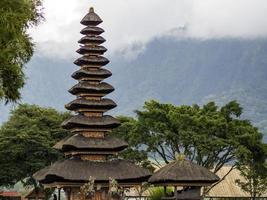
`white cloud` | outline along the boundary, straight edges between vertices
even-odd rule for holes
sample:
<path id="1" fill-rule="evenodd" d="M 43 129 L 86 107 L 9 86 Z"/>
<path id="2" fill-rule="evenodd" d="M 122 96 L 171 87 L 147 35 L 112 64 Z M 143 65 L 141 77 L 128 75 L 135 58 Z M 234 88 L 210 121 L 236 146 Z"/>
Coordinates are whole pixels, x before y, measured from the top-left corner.
<path id="1" fill-rule="evenodd" d="M 104 21 L 101 25 L 106 31 L 103 36 L 107 39 L 106 45 L 111 52 L 127 46 L 135 42 L 140 43 L 144 43 L 156 36 L 164 34 L 171 30 L 186 25 L 186 35 L 192 37 L 202 37 L 206 38 L 217 37 L 263 37 L 267 36 L 267 16 L 266 12 L 267 8 L 267 0 L 112 0 L 78 0 L 44 0 L 45 13 L 46 21 L 35 29 L 31 30 L 33 37 L 37 44 L 39 54 L 46 56 L 55 56 L 64 58 L 76 56 L 73 52 L 78 48 L 77 40 L 81 37 L 79 33 L 82 27 L 79 23 L 80 19 L 86 14 L 90 6 L 94 6 L 95 10 Z"/>
<path id="2" fill-rule="evenodd" d="M 193 9 L 189 21 L 189 34 L 195 37 L 244 37 L 248 38 L 259 37 L 267 36 L 267 12 L 267 0 L 202 0 L 195 0 L 193 5 Z"/>

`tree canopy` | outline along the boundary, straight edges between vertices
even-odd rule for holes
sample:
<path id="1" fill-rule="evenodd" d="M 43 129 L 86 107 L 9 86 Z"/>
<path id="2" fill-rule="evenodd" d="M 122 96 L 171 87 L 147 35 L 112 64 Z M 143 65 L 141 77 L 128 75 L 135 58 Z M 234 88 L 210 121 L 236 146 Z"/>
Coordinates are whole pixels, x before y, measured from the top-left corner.
<path id="1" fill-rule="evenodd" d="M 23 65 L 29 61 L 33 54 L 33 45 L 32 39 L 27 32 L 28 28 L 32 26 L 36 26 L 43 18 L 42 13 L 42 7 L 41 0 L 1 0 L 0 3 L 0 100 L 5 100 L 6 102 L 13 101 L 17 101 L 20 97 L 20 90 L 23 86 L 25 81 L 25 76 L 23 70 Z"/>
<path id="2" fill-rule="evenodd" d="M 55 161 L 62 155 L 51 147 L 55 144 L 55 143 L 66 136 L 68 132 L 61 128 L 60 124 L 69 116 L 69 113 L 62 113 L 50 108 L 44 108 L 34 105 L 22 104 L 12 111 L 9 120 L 5 123 L 4 123 L 0 129 L 0 182 L 2 186 L 12 185 L 18 181 L 28 180 L 30 183 L 35 184 L 31 178 L 34 173 Z"/>
<path id="3" fill-rule="evenodd" d="M 256 197 L 261 197 L 261 195 L 266 193 L 267 191 L 267 160 L 266 162 L 267 156 L 267 144 L 254 144 L 253 150 L 252 148 L 249 154 L 248 154 L 238 161 L 237 166 L 238 169 L 240 170 L 241 174 L 244 178 L 244 180 L 236 180 L 237 183 L 245 192 L 249 193 L 252 198 L 252 199 L 256 199 Z"/>
<path id="4" fill-rule="evenodd" d="M 181 105 L 183 106 L 177 106 L 170 104 L 165 104 L 152 100 L 145 103 L 142 110 L 136 110 L 136 118 L 128 117 L 120 117 L 122 120 L 122 126 L 115 130 L 113 134 L 122 138 L 129 142 L 130 146 L 128 151 L 132 151 L 139 152 L 146 161 L 151 161 L 154 165 L 161 166 L 164 164 L 176 159 L 177 154 L 183 154 L 189 159 L 215 172 L 216 173 L 220 168 L 226 164 L 231 164 L 234 168 L 238 161 L 245 157 L 254 149 L 255 144 L 260 144 L 262 141 L 262 134 L 247 120 L 240 119 L 242 112 L 242 107 L 236 101 L 232 101 L 219 108 L 214 102 L 210 102 L 202 106 L 195 105 L 191 106 Z M 130 156 L 121 154 L 126 157 Z"/>

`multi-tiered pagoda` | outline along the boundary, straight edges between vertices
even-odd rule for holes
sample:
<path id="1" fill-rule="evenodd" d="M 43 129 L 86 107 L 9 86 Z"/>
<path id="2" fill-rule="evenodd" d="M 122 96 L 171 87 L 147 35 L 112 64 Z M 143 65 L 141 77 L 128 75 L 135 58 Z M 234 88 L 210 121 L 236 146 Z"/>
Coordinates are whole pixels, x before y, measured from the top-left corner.
<path id="1" fill-rule="evenodd" d="M 114 88 L 103 80 L 111 76 L 111 72 L 103 68 L 110 61 L 102 55 L 108 50 L 100 45 L 106 41 L 101 35 L 104 30 L 98 26 L 102 21 L 98 15 L 94 13 L 93 7 L 89 12 L 82 20 L 81 24 L 86 26 L 81 32 L 84 36 L 78 41 L 81 45 L 77 52 L 83 56 L 73 62 L 81 68 L 73 73 L 72 77 L 79 82 L 68 91 L 78 97 L 66 105 L 67 109 L 77 113 L 69 119 L 63 122 L 63 127 L 69 130 L 72 134 L 55 145 L 55 148 L 62 150 L 65 155 L 65 160 L 59 161 L 44 169 L 37 172 L 34 176 L 38 181 L 47 187 L 52 187 L 63 188 L 66 192 L 69 199 L 74 200 L 79 199 L 79 194 L 80 186 L 87 182 L 90 177 L 95 177 L 96 190 L 95 199 L 106 199 L 107 189 L 110 177 L 116 180 L 122 187 L 129 187 L 146 181 L 150 175 L 149 171 L 141 168 L 128 161 L 118 159 L 114 159 L 116 154 L 127 147 L 127 143 L 119 139 L 110 136 L 109 132 L 120 125 L 119 121 L 111 116 L 103 114 L 107 111 L 117 106 L 112 100 L 104 97 L 108 94 L 115 90 Z"/>

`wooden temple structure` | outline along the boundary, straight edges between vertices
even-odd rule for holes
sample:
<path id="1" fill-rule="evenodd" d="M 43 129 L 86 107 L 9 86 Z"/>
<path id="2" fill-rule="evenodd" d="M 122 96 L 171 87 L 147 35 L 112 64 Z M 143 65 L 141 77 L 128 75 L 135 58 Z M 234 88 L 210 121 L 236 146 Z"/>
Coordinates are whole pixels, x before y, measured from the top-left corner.
<path id="1" fill-rule="evenodd" d="M 72 111 L 76 114 L 63 122 L 62 126 L 72 132 L 69 136 L 57 143 L 54 147 L 65 154 L 65 159 L 57 162 L 35 173 L 34 178 L 46 187 L 57 188 L 59 192 L 63 189 L 68 200 L 84 200 L 89 198 L 93 200 L 105 200 L 111 198 L 109 191 L 112 183 L 116 182 L 122 188 L 129 188 L 133 186 L 140 185 L 148 180 L 152 184 L 166 187 L 169 186 L 174 186 L 174 193 L 171 199 L 200 199 L 200 187 L 209 185 L 219 180 L 217 176 L 204 168 L 186 160 L 177 160 L 158 170 L 152 177 L 149 171 L 138 166 L 129 161 L 123 160 L 117 158 L 117 153 L 125 149 L 128 145 L 125 141 L 108 135 L 112 129 L 117 127 L 121 124 L 117 119 L 104 113 L 116 107 L 115 102 L 105 96 L 115 90 L 112 86 L 103 80 L 113 75 L 110 71 L 104 68 L 110 61 L 102 55 L 108 50 L 101 45 L 106 40 L 100 35 L 105 31 L 98 26 L 102 21 L 100 17 L 90 8 L 89 13 L 81 20 L 81 24 L 86 27 L 79 32 L 84 35 L 79 41 L 80 47 L 77 51 L 82 56 L 73 63 L 81 67 L 71 75 L 79 82 L 68 91 L 77 97 L 65 106 L 68 110 Z M 81 197 L 82 188 L 89 187 L 91 192 L 89 196 Z M 183 187 L 179 191 L 178 187 Z"/>
<path id="2" fill-rule="evenodd" d="M 156 172 L 149 178 L 148 182 L 154 185 L 159 186 L 164 186 L 164 195 L 163 200 L 201 200 L 201 188 L 204 186 L 209 186 L 221 179 L 215 174 L 211 172 L 207 169 L 194 163 L 183 158 L 180 158 L 168 164 L 163 167 Z M 173 187 L 173 191 L 170 195 L 166 191 L 167 187 Z"/>
<path id="3" fill-rule="evenodd" d="M 118 159 L 116 154 L 127 147 L 127 143 L 119 139 L 110 136 L 109 132 L 120 125 L 119 121 L 113 117 L 104 113 L 117 106 L 111 99 L 103 97 L 115 90 L 114 88 L 103 80 L 111 76 L 111 72 L 103 67 L 109 63 L 109 60 L 102 55 L 108 50 L 102 44 L 106 40 L 100 35 L 105 31 L 98 26 L 102 21 L 100 17 L 95 13 L 93 8 L 90 8 L 89 12 L 81 21 L 81 25 L 87 26 L 80 33 L 84 35 L 79 41 L 80 47 L 77 51 L 82 56 L 73 63 L 80 67 L 78 71 L 74 72 L 71 76 L 79 82 L 68 91 L 77 97 L 76 99 L 66 105 L 66 109 L 77 113 L 67 120 L 63 122 L 62 126 L 70 131 L 72 134 L 55 145 L 55 148 L 63 151 L 65 155 L 65 159 L 57 162 L 39 171 L 34 174 L 35 179 L 46 187 L 52 187 L 64 190 L 68 200 L 74 200 L 81 199 L 80 191 L 80 187 L 89 181 L 89 179 L 94 179 L 94 193 L 89 199 L 105 200 L 109 198 L 108 191 L 110 179 L 116 180 L 121 187 L 125 188 L 140 184 L 148 179 L 151 175 L 149 171 L 138 166 L 129 161 Z"/>

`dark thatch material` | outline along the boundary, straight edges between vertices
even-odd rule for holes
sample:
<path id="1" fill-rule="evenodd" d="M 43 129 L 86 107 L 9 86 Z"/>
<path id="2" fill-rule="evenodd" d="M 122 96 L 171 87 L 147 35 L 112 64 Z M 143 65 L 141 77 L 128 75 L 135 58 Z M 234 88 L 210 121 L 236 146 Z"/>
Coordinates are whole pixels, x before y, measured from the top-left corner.
<path id="1" fill-rule="evenodd" d="M 98 56 L 94 55 L 95 56 L 84 56 L 80 58 L 78 58 L 75 62 L 74 60 L 74 64 L 79 65 L 77 66 L 88 65 L 96 65 L 96 67 L 103 66 L 109 63 L 109 60 L 106 58 L 102 56 Z"/>
<path id="2" fill-rule="evenodd" d="M 76 95 L 82 93 L 86 93 L 91 94 L 89 93 L 97 94 L 101 94 L 99 95 L 104 96 L 114 91 L 113 85 L 112 87 L 110 84 L 103 82 L 102 82 L 98 84 L 92 84 L 88 82 L 83 81 L 81 82 L 80 82 L 71 88 L 69 91 L 71 94 Z"/>
<path id="3" fill-rule="evenodd" d="M 170 183 L 170 184 L 189 183 L 207 183 L 211 184 L 218 181 L 219 177 L 215 174 L 211 172 L 207 169 L 192 162 L 185 160 L 181 160 L 179 161 L 175 161 L 168 164 L 160 169 L 154 174 L 149 178 L 149 182 L 155 184 L 166 184 Z"/>
<path id="4" fill-rule="evenodd" d="M 82 98 L 78 98 L 80 99 L 76 99 L 66 105 L 65 104 L 66 109 L 74 111 L 81 108 L 86 109 L 91 109 L 108 110 L 112 109 L 116 107 L 116 103 L 112 100 L 110 99 L 104 98 L 99 101 L 95 100 L 90 100 Z"/>
<path id="5" fill-rule="evenodd" d="M 82 19 L 80 23 L 87 26 L 90 25 L 96 26 L 97 25 L 101 23 L 102 23 L 102 19 L 95 13 L 94 14 L 94 9 L 92 8 L 90 8 L 89 13 Z"/>
<path id="6" fill-rule="evenodd" d="M 108 135 L 103 138 L 91 138 L 83 137 L 85 136 L 79 134 L 75 134 L 75 135 L 65 138 L 57 143 L 54 147 L 56 149 L 64 151 L 64 152 L 76 150 L 97 151 L 120 151 L 126 148 L 128 145 L 126 142 L 120 139 Z"/>
<path id="7" fill-rule="evenodd" d="M 120 124 L 120 122 L 115 118 L 111 116 L 107 115 L 105 115 L 101 117 L 87 117 L 83 115 L 80 114 L 78 115 L 73 116 L 66 120 L 62 123 L 62 127 L 67 129 L 78 128 L 96 128 L 100 129 L 111 128 L 115 128 L 119 126 Z"/>
<path id="8" fill-rule="evenodd" d="M 95 177 L 97 182 L 108 182 L 110 176 L 120 182 L 133 182 L 140 183 L 146 180 L 151 174 L 147 169 L 143 169 L 128 161 L 119 160 L 105 161 L 106 162 L 90 161 L 81 160 L 78 158 L 72 158 L 67 160 L 57 162 L 50 166 L 43 169 L 39 171 L 34 174 L 34 178 L 41 183 L 46 184 L 52 183 L 57 181 L 60 182 L 68 181 L 75 182 L 83 182 L 88 181 L 89 177 Z"/>
<path id="9" fill-rule="evenodd" d="M 93 35 L 91 34 L 95 35 L 99 35 L 103 33 L 104 31 L 102 28 L 93 26 L 90 26 L 86 27 L 79 32 L 84 35 L 90 35 L 88 34 Z"/>
<path id="10" fill-rule="evenodd" d="M 79 80 L 81 78 L 90 78 L 95 79 L 102 80 L 111 76 L 113 74 L 110 71 L 102 68 L 101 68 L 97 70 L 91 70 L 81 69 L 73 73 L 72 76 L 74 79 Z"/>
<path id="11" fill-rule="evenodd" d="M 81 48 L 79 48 L 76 52 L 83 55 L 84 54 L 103 54 L 108 50 L 105 47 L 101 46 L 81 46 Z"/>
<path id="12" fill-rule="evenodd" d="M 106 41 L 102 36 L 94 35 L 87 35 L 89 36 L 85 36 L 81 38 L 78 42 L 78 43 L 83 44 L 88 44 L 88 43 L 92 44 L 99 45 L 105 42 Z"/>

